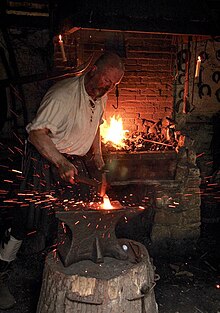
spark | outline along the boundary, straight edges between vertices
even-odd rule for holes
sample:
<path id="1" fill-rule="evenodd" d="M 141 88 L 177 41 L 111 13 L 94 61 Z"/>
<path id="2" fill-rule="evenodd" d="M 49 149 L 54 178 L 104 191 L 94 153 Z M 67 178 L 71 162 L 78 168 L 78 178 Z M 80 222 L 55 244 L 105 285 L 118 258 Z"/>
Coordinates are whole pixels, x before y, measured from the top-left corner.
<path id="1" fill-rule="evenodd" d="M 19 148 L 15 146 L 14 148 L 19 152 L 17 153 L 21 153 L 19 154 L 23 155 L 23 151 Z"/>
<path id="2" fill-rule="evenodd" d="M 138 207 L 143 210 L 145 209 L 145 207 L 141 206 Z"/>
<path id="3" fill-rule="evenodd" d="M 13 134 L 18 140 L 22 145 L 24 145 L 23 141 L 17 136 L 15 132 L 13 132 Z"/>
<path id="4" fill-rule="evenodd" d="M 203 152 L 199 154 L 195 157 L 198 158 L 204 155 L 206 153 L 204 152 Z"/>
<path id="5" fill-rule="evenodd" d="M 63 232 L 66 233 L 66 229 L 65 224 L 64 222 L 60 223 L 62 224 Z"/>
<path id="6" fill-rule="evenodd" d="M 28 233 L 27 234 L 28 236 L 36 233 L 36 230 Z"/>
<path id="7" fill-rule="evenodd" d="M 17 170 L 13 169 L 10 171 L 15 172 L 21 174 L 22 174 L 22 171 Z"/>
<path id="8" fill-rule="evenodd" d="M 9 168 L 9 166 L 1 165 L 0 166 L 0 167 L 7 168 Z"/>
<path id="9" fill-rule="evenodd" d="M 12 149 L 8 147 L 8 149 L 11 153 L 15 154 L 15 153 Z"/>
<path id="10" fill-rule="evenodd" d="M 0 194 L 5 194 L 9 192 L 5 190 L 0 190 Z"/>

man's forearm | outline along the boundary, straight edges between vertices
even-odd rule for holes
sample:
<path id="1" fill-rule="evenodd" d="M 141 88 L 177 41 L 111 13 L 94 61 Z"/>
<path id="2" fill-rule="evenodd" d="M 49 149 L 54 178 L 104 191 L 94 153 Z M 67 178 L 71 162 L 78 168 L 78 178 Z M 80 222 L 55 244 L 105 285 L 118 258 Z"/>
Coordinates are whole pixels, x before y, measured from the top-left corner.
<path id="1" fill-rule="evenodd" d="M 92 145 L 92 151 L 94 155 L 94 160 L 97 167 L 97 168 L 101 170 L 105 164 L 104 165 L 104 161 L 102 155 L 101 143 L 100 128 L 98 128 L 95 138 Z"/>
<path id="2" fill-rule="evenodd" d="M 42 129 L 38 130 L 34 130 L 30 131 L 29 135 L 29 139 L 32 144 L 36 147 L 40 154 L 56 166 L 59 174 L 62 179 L 73 184 L 74 182 L 74 176 L 79 173 L 78 172 L 77 168 L 62 155 L 56 148 L 54 144 L 49 136 L 49 130 L 47 129 Z"/>
<path id="3" fill-rule="evenodd" d="M 102 154 L 101 145 L 100 129 L 99 127 L 98 129 L 92 145 L 92 150 L 94 154 L 95 155 L 99 154 L 100 155 Z"/>
<path id="4" fill-rule="evenodd" d="M 49 131 L 46 129 L 42 129 L 40 130 L 32 130 L 29 135 L 29 139 L 32 144 L 36 147 L 40 154 L 52 163 L 57 167 L 58 167 L 64 162 L 65 158 L 56 148 L 54 144 L 49 136 Z"/>

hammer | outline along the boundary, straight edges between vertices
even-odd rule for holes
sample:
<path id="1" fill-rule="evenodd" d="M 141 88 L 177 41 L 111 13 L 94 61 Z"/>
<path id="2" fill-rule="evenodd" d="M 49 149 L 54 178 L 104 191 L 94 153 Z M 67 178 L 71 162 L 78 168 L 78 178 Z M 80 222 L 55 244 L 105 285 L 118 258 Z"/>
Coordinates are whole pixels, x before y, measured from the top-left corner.
<path id="1" fill-rule="evenodd" d="M 98 180 L 88 178 L 88 177 L 76 175 L 74 176 L 74 180 L 77 182 L 85 184 L 91 186 L 96 187 L 98 192 L 100 196 L 101 197 L 102 197 L 106 194 L 107 184 L 107 180 L 106 175 L 107 171 L 103 171 L 102 173 L 102 177 L 101 182 L 97 181 Z"/>
<path id="2" fill-rule="evenodd" d="M 100 191 L 99 193 L 101 197 L 104 197 L 106 193 L 107 185 L 108 185 L 107 182 L 107 171 L 105 170 L 103 171 L 102 172 L 102 177 Z"/>

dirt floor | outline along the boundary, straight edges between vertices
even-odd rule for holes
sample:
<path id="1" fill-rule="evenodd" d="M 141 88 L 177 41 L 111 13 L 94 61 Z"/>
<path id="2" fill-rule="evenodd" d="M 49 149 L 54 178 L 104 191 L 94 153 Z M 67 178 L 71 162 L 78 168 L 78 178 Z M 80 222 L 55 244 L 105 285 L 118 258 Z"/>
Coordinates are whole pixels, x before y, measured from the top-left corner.
<path id="1" fill-rule="evenodd" d="M 215 254 L 211 249 L 207 249 L 207 245 L 203 242 L 194 253 L 192 257 L 177 257 L 163 258 L 158 256 L 154 257 L 154 264 L 156 267 L 155 273 L 160 276 L 155 288 L 156 301 L 159 308 L 159 313 L 220 313 L 220 287 L 220 283 L 219 262 Z M 12 273 L 9 286 L 17 300 L 17 304 L 13 309 L 5 311 L 0 310 L 0 313 L 35 313 L 40 291 L 43 268 L 46 253 L 31 254 L 21 249 L 17 259 L 13 265 Z"/>

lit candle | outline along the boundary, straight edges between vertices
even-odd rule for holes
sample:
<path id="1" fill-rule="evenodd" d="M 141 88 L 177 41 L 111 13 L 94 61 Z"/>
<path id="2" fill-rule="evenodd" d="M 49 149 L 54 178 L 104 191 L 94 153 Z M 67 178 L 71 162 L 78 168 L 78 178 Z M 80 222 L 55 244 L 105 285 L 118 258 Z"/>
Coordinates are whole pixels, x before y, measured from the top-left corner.
<path id="1" fill-rule="evenodd" d="M 195 77 L 196 79 L 199 75 L 201 63 L 201 58 L 202 57 L 198 56 L 196 67 Z"/>
<path id="2" fill-rule="evenodd" d="M 67 60 L 65 53 L 63 42 L 62 37 L 63 36 L 59 35 L 59 43 L 61 51 L 63 62 L 66 62 Z"/>

